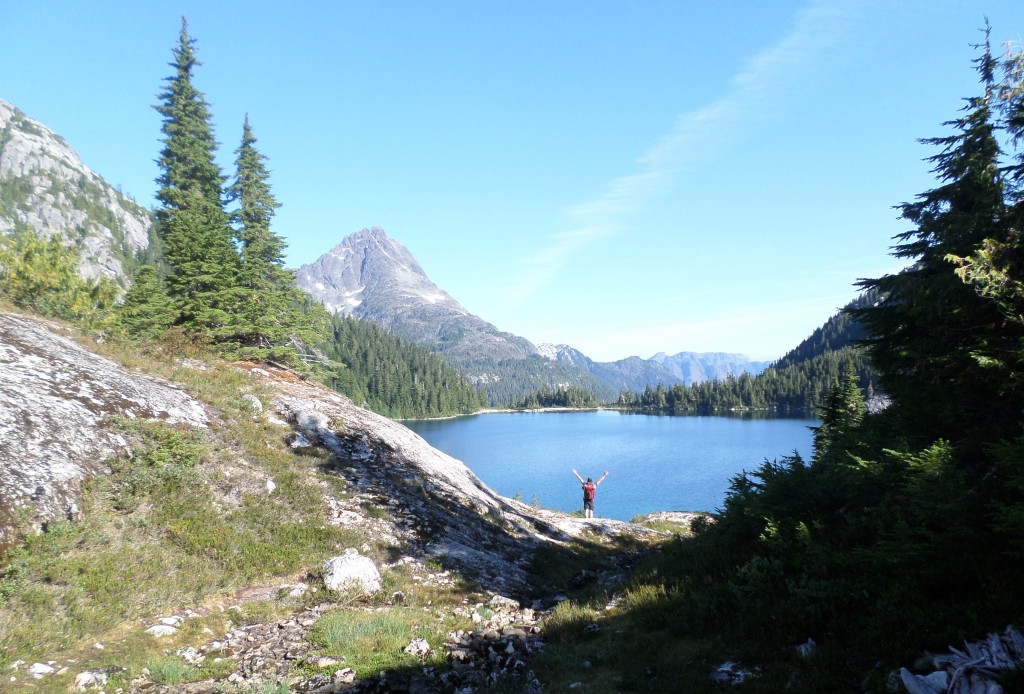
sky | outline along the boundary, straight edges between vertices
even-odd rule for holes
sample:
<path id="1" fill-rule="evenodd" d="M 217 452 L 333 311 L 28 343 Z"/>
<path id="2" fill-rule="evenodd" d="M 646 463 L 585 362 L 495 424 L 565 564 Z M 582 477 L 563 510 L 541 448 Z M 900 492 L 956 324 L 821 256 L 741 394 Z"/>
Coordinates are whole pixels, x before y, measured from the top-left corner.
<path id="1" fill-rule="evenodd" d="M 729 0 L 336 0 L 326 1 L 0 0 L 0 97 L 65 138 L 88 167 L 147 207 L 154 207 L 161 122 L 156 105 L 185 16 L 200 61 L 192 80 L 210 104 L 223 172 L 231 174 L 246 113 L 271 172 L 272 191 L 281 204 L 272 229 L 288 241 L 287 266 L 310 264 L 357 230 L 377 225 L 412 252 L 431 279 L 471 312 L 534 343 L 567 343 L 599 361 L 682 351 L 738 353 L 764 361 L 780 358 L 857 295 L 856 281 L 900 270 L 890 253 L 894 236 L 908 229 L 896 206 L 937 185 L 925 159 L 936 152 L 918 140 L 941 135 L 979 84 L 971 63 L 987 16 L 995 49 L 1024 37 L 1024 5 L 1018 0 Z"/>

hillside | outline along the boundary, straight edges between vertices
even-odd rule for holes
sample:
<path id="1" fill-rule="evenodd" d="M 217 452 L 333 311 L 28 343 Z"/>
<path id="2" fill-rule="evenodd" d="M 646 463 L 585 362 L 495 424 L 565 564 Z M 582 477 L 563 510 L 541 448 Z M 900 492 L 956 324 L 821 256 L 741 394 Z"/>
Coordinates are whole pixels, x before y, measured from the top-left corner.
<path id="1" fill-rule="evenodd" d="M 16 236 L 30 229 L 43 238 L 58 237 L 67 245 L 77 247 L 83 275 L 90 278 L 108 277 L 124 288 L 131 270 L 151 245 L 151 220 L 149 212 L 91 171 L 63 138 L 0 98 L 0 235 Z"/>
<path id="2" fill-rule="evenodd" d="M 619 398 L 623 406 L 646 411 L 664 411 L 676 413 L 709 413 L 733 411 L 767 411 L 779 414 L 815 417 L 849 364 L 852 368 L 870 411 L 878 411 L 888 406 L 889 400 L 879 387 L 877 370 L 872 366 L 862 342 L 867 334 L 854 314 L 877 301 L 877 292 L 867 292 L 850 303 L 788 353 L 756 375 L 748 373 L 694 383 L 689 386 L 660 384 L 640 390 L 625 390 Z"/>
<path id="3" fill-rule="evenodd" d="M 0 574 L 0 666 L 11 675 L 5 691 L 62 691 L 83 675 L 131 691 L 177 691 L 169 685 L 194 680 L 210 691 L 223 686 L 275 686 L 303 692 L 355 679 L 363 691 L 380 691 L 385 663 L 395 686 L 418 678 L 431 686 L 482 683 L 470 676 L 532 678 L 515 659 L 486 660 L 487 646 L 498 646 L 522 659 L 536 641 L 537 618 L 565 579 L 557 572 L 585 566 L 567 554 L 574 547 L 602 555 L 609 582 L 626 548 L 656 540 L 658 533 L 619 521 L 578 519 L 497 496 L 458 461 L 438 452 L 402 425 L 355 406 L 348 399 L 286 369 L 253 363 L 227 364 L 193 355 L 115 350 L 101 357 L 69 327 L 0 311 L 0 345 L 9 357 L 0 363 L 0 418 L 6 447 L 18 441 L 19 455 L 0 455 L 4 489 L 0 521 L 9 551 Z M 372 646 L 337 645 L 323 634 L 330 624 L 358 623 L 367 608 L 409 635 L 392 652 L 378 655 Z M 325 562 L 333 556 L 365 556 L 386 588 L 334 591 L 325 585 Z M 422 657 L 401 652 L 418 637 L 429 639 Z M 449 667 L 448 657 L 474 664 L 472 673 Z M 425 658 L 438 672 L 425 678 L 419 667 Z M 275 657 L 283 636 L 291 640 Z"/>

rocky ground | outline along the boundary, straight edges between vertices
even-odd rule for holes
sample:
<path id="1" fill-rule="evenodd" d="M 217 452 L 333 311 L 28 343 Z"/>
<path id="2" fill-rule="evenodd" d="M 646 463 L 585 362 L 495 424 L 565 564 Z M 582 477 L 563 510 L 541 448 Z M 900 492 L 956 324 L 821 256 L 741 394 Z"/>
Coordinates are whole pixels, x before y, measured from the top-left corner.
<path id="1" fill-rule="evenodd" d="M 437 619 L 453 616 L 474 627 L 452 630 L 441 643 L 412 638 L 406 647 L 425 667 L 356 679 L 354 668 L 318 652 L 308 636 L 311 628 L 325 612 L 338 607 L 337 598 L 313 599 L 324 587 L 315 580 L 251 588 L 237 594 L 237 605 L 215 603 L 183 607 L 181 612 L 127 627 L 133 632 L 174 643 L 176 634 L 219 610 L 236 609 L 248 601 L 295 601 L 287 616 L 242 625 L 226 620 L 222 629 L 204 626 L 203 637 L 189 646 L 165 649 L 192 665 L 218 663 L 218 677 L 182 685 L 160 684 L 144 673 L 111 691 L 162 692 L 257 691 L 272 684 L 292 691 L 423 692 L 473 691 L 511 674 L 522 687 L 540 687 L 530 670 L 530 656 L 543 648 L 543 618 L 565 596 L 539 587 L 531 563 L 538 548 L 572 551 L 582 545 L 604 548 L 606 558 L 600 571 L 579 571 L 564 589 L 598 583 L 611 595 L 636 555 L 622 550 L 655 541 L 661 534 L 638 525 L 603 519 L 585 519 L 536 508 L 495 494 L 459 461 L 436 450 L 403 425 L 355 406 L 349 399 L 283 367 L 243 362 L 234 367 L 249 374 L 258 396 L 243 395 L 253 416 L 277 425 L 292 448 L 322 450 L 320 475 L 344 477 L 349 494 L 341 495 L 322 485 L 328 524 L 355 528 L 381 546 L 401 547 L 400 554 L 377 566 L 385 572 L 401 570 L 419 585 L 455 592 L 455 578 L 473 585 L 471 592 L 460 586 L 461 604 L 423 608 Z M 33 519 L 38 530 L 54 519 L 76 518 L 76 495 L 87 478 L 108 473 L 104 461 L 129 445 L 111 424 L 115 417 L 156 419 L 205 428 L 218 415 L 171 383 L 133 372 L 92 353 L 60 334 L 60 326 L 0 311 L 0 466 L 5 482 L 0 491 L 0 539 L 15 528 L 14 517 Z M 125 681 L 124 666 L 114 661 L 101 668 L 78 668 L 78 657 L 54 653 L 51 661 L 12 663 L 1 682 L 34 688 L 73 677 L 76 690 L 106 690 L 108 680 Z M 241 463 L 239 469 L 222 469 L 221 474 L 247 478 L 248 487 L 273 493 L 274 479 Z M 351 609 L 386 610 L 402 604 L 405 596 L 400 592 Z"/>
<path id="2" fill-rule="evenodd" d="M 421 638 L 411 639 L 405 651 L 422 658 L 439 648 L 453 667 L 442 672 L 434 667 L 424 667 L 415 673 L 383 673 L 379 676 L 357 680 L 355 670 L 346 665 L 345 659 L 322 655 L 309 641 L 310 630 L 322 614 L 337 607 L 333 602 L 305 608 L 284 619 L 232 628 L 221 636 L 210 635 L 208 640 L 197 647 L 180 648 L 173 652 L 189 664 L 198 666 L 208 660 L 232 660 L 237 666 L 223 678 L 178 685 L 160 685 L 144 674 L 133 679 L 126 691 L 192 694 L 256 688 L 271 683 L 296 692 L 431 692 L 474 691 L 507 675 L 523 676 L 529 690 L 539 691 L 540 685 L 528 667 L 529 655 L 544 647 L 540 624 L 545 611 L 521 606 L 519 602 L 495 593 L 485 602 L 453 608 L 477 625 L 475 629 L 452 631 L 443 643 L 432 644 Z M 99 690 L 122 668 L 115 666 L 80 671 L 75 678 L 76 691 Z M 56 660 L 46 663 L 20 664 L 13 670 L 38 680 L 67 668 L 74 670 L 74 662 Z M 148 628 L 149 633 L 171 635 L 188 620 L 202 616 L 194 612 L 160 618 Z M 392 600 L 401 601 L 402 595 L 393 595 Z M 295 586 L 282 586 L 295 591 Z"/>

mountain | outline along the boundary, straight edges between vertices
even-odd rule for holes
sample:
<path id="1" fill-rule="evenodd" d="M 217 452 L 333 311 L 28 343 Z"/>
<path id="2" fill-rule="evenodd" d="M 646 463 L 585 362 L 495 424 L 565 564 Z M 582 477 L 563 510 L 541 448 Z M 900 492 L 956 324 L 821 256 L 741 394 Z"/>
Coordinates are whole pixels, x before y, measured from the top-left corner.
<path id="1" fill-rule="evenodd" d="M 431 281 L 412 254 L 378 226 L 354 233 L 312 263 L 301 266 L 297 273 L 299 286 L 336 315 L 353 316 L 381 325 L 390 333 L 427 346 L 459 368 L 488 395 L 491 405 L 504 405 L 541 390 L 569 386 L 594 391 L 601 401 L 614 400 L 622 390 L 641 391 L 649 384 L 689 384 L 748 372 L 758 374 L 768 363 L 752 362 L 741 355 L 713 353 L 703 354 L 684 352 L 671 356 L 660 354 L 649 360 L 634 356 L 612 362 L 596 362 L 578 350 L 564 344 L 536 346 L 525 338 L 501 331 L 490 323 L 468 312 L 458 301 Z"/>
<path id="2" fill-rule="evenodd" d="M 611 389 L 616 396 L 623 390 L 641 390 L 649 383 L 661 383 L 672 385 L 683 382 L 657 363 L 634 356 L 612 362 L 595 362 L 580 351 L 562 343 L 558 345 L 544 344 L 538 348 L 543 356 L 550 360 L 579 367 L 585 370 Z"/>
<path id="3" fill-rule="evenodd" d="M 603 383 L 618 392 L 625 390 L 641 391 L 649 384 L 662 384 L 666 387 L 679 384 L 686 385 L 748 373 L 756 375 L 763 371 L 771 362 L 753 361 L 740 354 L 683 352 L 670 356 L 660 352 L 649 359 L 634 356 L 611 362 L 595 362 L 580 351 L 567 345 L 542 344 L 538 348 L 541 355 L 551 360 L 573 365 L 588 371 Z"/>
<path id="4" fill-rule="evenodd" d="M 391 333 L 428 346 L 452 360 L 461 362 L 485 357 L 496 360 L 521 359 L 537 353 L 536 347 L 524 338 L 500 331 L 493 325 L 470 313 L 453 298 L 432 282 L 409 251 L 391 238 L 378 226 L 351 235 L 314 262 L 300 267 L 297 273 L 299 286 L 331 311 L 342 316 L 352 315 L 379 324 Z"/>
<path id="5" fill-rule="evenodd" d="M 570 364 L 554 362 L 541 357 L 536 346 L 527 339 L 502 331 L 468 311 L 452 297 L 432 282 L 410 252 L 377 226 L 348 236 L 339 244 L 312 263 L 300 267 L 297 272 L 298 286 L 339 316 L 353 316 L 381 325 L 390 333 L 427 346 L 462 371 L 487 394 L 491 405 L 504 405 L 544 388 L 572 386 L 594 391 L 603 399 L 614 397 L 617 393 L 585 370 Z"/>
<path id="6" fill-rule="evenodd" d="M 150 246 L 152 222 L 149 212 L 114 188 L 87 167 L 65 140 L 0 98 L 0 236 L 15 236 L 32 231 L 44 238 L 56 236 L 79 249 L 82 275 L 90 278 L 109 277 L 123 287 L 137 258 Z"/>
<path id="7" fill-rule="evenodd" d="M 686 385 L 711 380 L 719 380 L 731 376 L 738 376 L 743 373 L 758 374 L 772 362 L 764 361 L 752 361 L 742 354 L 722 353 L 707 353 L 681 352 L 670 356 L 660 351 L 649 360 L 659 364 Z"/>

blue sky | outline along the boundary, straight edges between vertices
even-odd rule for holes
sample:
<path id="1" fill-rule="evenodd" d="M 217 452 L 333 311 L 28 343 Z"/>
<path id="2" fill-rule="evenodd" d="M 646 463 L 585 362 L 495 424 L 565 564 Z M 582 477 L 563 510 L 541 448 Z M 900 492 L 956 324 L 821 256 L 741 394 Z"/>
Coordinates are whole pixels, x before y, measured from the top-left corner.
<path id="1" fill-rule="evenodd" d="M 600 360 L 685 351 L 725 351 L 771 360 L 791 349 L 855 295 L 854 281 L 900 268 L 888 254 L 894 235 L 907 229 L 893 207 L 934 186 L 919 138 L 939 135 L 978 84 L 970 62 L 986 15 L 995 45 L 1024 36 L 1024 6 L 1019 1 L 931 0 L 921 2 L 605 0 L 248 2 L 8 0 L 0 14 L 0 96 L 66 138 L 89 167 L 148 207 L 153 204 L 160 130 L 156 104 L 184 14 L 201 60 L 194 81 L 210 103 L 225 173 L 230 173 L 246 112 L 271 170 L 273 191 L 282 204 L 273 229 L 289 241 L 288 265 L 310 263 L 354 231 L 377 224 L 410 250 L 433 280 L 470 310 L 503 329 L 539 342 L 567 343 Z"/>

